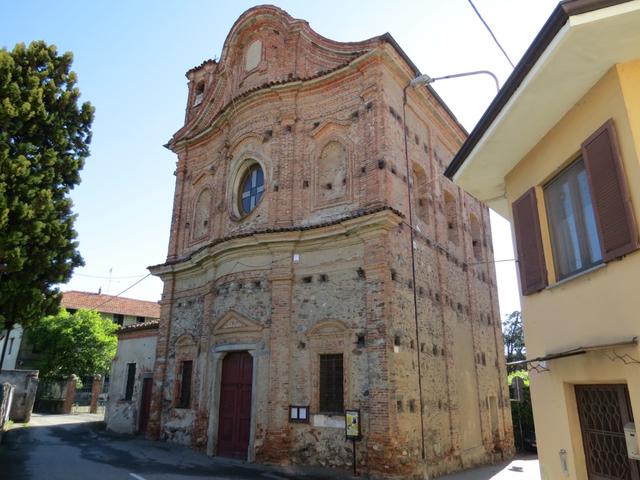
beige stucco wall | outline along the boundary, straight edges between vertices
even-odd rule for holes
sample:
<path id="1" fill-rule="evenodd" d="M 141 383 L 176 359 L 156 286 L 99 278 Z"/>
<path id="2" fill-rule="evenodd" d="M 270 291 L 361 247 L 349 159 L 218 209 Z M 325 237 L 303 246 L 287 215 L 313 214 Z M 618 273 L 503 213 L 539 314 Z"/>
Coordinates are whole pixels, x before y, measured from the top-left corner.
<path id="1" fill-rule="evenodd" d="M 640 253 L 636 252 L 586 273 L 556 284 L 542 186 L 579 155 L 581 143 L 610 118 L 614 120 L 635 217 L 640 218 L 640 167 L 637 153 L 640 140 L 640 93 L 637 88 L 640 77 L 640 60 L 614 67 L 568 112 L 506 177 L 507 198 L 511 204 L 532 186 L 536 186 L 546 264 L 549 275 L 549 287 L 542 291 L 522 298 L 526 345 L 529 358 L 579 347 L 627 340 L 639 334 L 637 313 L 640 308 L 640 298 L 637 293 L 637 273 L 640 269 Z M 628 383 L 633 410 L 640 416 L 640 366 L 636 363 L 627 365 L 615 357 L 613 350 L 548 361 L 549 372 L 531 371 L 532 396 L 543 479 L 587 478 L 573 384 Z M 616 355 L 629 354 L 632 358 L 640 359 L 638 347 L 615 348 Z M 563 475 L 559 456 L 562 449 L 567 451 L 569 477 Z"/>
<path id="2" fill-rule="evenodd" d="M 105 419 L 107 429 L 113 432 L 131 434 L 136 432 L 138 424 L 142 391 L 143 378 L 151 376 L 154 368 L 157 339 L 157 330 L 144 330 L 140 332 L 134 332 L 119 338 L 117 353 L 112 363 L 108 403 L 106 408 Z M 132 400 L 124 400 L 127 378 L 128 363 L 136 363 L 136 372 Z"/>

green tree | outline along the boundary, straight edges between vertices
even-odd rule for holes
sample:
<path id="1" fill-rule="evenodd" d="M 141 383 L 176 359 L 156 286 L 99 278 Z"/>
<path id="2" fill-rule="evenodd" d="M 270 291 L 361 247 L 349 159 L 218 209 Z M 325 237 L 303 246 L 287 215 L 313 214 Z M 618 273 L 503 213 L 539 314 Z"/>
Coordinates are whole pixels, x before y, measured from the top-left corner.
<path id="1" fill-rule="evenodd" d="M 64 308 L 57 315 L 44 317 L 41 321 L 34 324 L 27 330 L 27 338 L 39 355 L 33 365 L 40 370 L 40 377 L 52 379 L 64 377 L 75 374 L 81 377 L 108 372 L 109 368 L 117 349 L 117 337 L 115 333 L 119 327 L 109 319 L 104 318 L 96 311 L 80 309 L 73 314 L 68 313 Z"/>
<path id="2" fill-rule="evenodd" d="M 507 317 L 503 322 L 502 328 L 506 359 L 507 363 L 526 359 L 526 350 L 524 337 L 521 312 L 515 311 L 507 315 Z M 513 372 L 525 368 L 525 364 L 521 366 L 508 366 L 508 372 Z"/>
<path id="3" fill-rule="evenodd" d="M 514 439 L 519 450 L 524 450 L 524 443 L 523 439 L 535 431 L 532 404 L 531 400 L 529 376 L 526 370 L 512 373 L 508 375 L 508 385 L 511 386 L 514 377 L 518 377 L 522 378 L 524 383 L 523 398 L 521 402 L 511 402 L 512 421 L 514 429 Z"/>
<path id="4" fill-rule="evenodd" d="M 84 263 L 79 253 L 69 192 L 80 180 L 79 172 L 88 156 L 94 110 L 89 103 L 79 104 L 80 92 L 76 86 L 76 74 L 71 71 L 72 53 L 59 55 L 55 46 L 37 40 L 28 46 L 19 43 L 12 51 L 0 48 L 0 327 L 9 330 L 17 323 L 27 327 L 47 315 L 56 314 L 61 296 L 55 285 L 68 281 L 74 268 Z M 6 348 L 6 334 L 0 355 L 0 369 Z"/>

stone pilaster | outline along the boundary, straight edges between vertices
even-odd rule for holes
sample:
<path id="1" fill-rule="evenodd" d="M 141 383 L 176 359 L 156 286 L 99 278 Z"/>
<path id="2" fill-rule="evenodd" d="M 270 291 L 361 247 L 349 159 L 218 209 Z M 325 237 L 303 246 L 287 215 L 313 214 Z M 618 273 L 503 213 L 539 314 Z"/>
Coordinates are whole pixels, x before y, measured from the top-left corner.
<path id="1" fill-rule="evenodd" d="M 179 154 L 179 159 L 176 165 L 176 169 L 175 174 L 176 178 L 172 218 L 168 250 L 167 261 L 176 260 L 179 256 L 181 234 L 185 229 L 181 223 L 184 191 L 184 185 L 187 173 L 186 162 L 186 153 Z"/>
<path id="2" fill-rule="evenodd" d="M 292 270 L 292 259 L 293 245 L 284 245 L 272 251 L 273 257 L 271 274 L 270 279 L 271 283 L 272 303 L 270 337 L 270 374 L 268 418 L 267 431 L 263 449 L 260 455 L 262 461 L 275 462 L 286 462 L 289 455 L 289 432 L 288 417 L 289 397 L 291 326 L 293 275 Z"/>
<path id="3" fill-rule="evenodd" d="M 160 302 L 161 306 L 160 320 L 159 324 L 156 351 L 156 356 L 153 379 L 152 397 L 150 411 L 150 416 L 146 432 L 146 438 L 154 440 L 158 440 L 161 436 L 164 389 L 166 376 L 166 370 L 168 358 L 169 342 L 171 326 L 171 320 L 173 309 L 175 278 L 164 278 L 164 291 Z"/>
<path id="4" fill-rule="evenodd" d="M 377 469 L 388 462 L 389 448 L 392 437 L 392 398 L 393 390 L 390 383 L 389 364 L 390 347 L 389 343 L 388 320 L 390 312 L 390 298 L 391 276 L 388 258 L 389 247 L 386 236 L 378 234 L 365 240 L 364 259 L 364 268 L 366 279 L 366 312 L 367 318 L 365 339 L 370 371 L 368 401 L 363 410 L 363 417 L 366 416 L 364 428 L 366 440 L 367 464 Z"/>

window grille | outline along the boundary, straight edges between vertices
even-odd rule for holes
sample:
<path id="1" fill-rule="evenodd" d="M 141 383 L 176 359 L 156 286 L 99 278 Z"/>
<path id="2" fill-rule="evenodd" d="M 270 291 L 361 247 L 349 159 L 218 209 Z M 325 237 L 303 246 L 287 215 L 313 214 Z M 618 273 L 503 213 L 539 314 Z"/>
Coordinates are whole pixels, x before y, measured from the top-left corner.
<path id="1" fill-rule="evenodd" d="M 319 408 L 320 412 L 329 413 L 342 413 L 344 409 L 343 362 L 343 354 L 327 354 L 325 355 L 320 355 L 320 397 Z"/>

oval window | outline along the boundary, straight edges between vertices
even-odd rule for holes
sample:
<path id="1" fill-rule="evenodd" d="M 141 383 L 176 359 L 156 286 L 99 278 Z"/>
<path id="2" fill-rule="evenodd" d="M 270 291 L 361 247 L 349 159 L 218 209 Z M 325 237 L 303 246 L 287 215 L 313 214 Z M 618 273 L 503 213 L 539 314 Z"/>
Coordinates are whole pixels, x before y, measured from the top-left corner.
<path id="1" fill-rule="evenodd" d="M 258 66 L 261 60 L 262 54 L 262 44 L 261 40 L 256 40 L 249 46 L 246 52 L 245 65 L 245 70 L 248 72 L 252 70 Z"/>
<path id="2" fill-rule="evenodd" d="M 240 183 L 239 200 L 239 209 L 241 214 L 244 215 L 248 214 L 253 211 L 260 200 L 264 192 L 264 174 L 262 169 L 259 164 L 253 164 L 244 174 Z"/>

